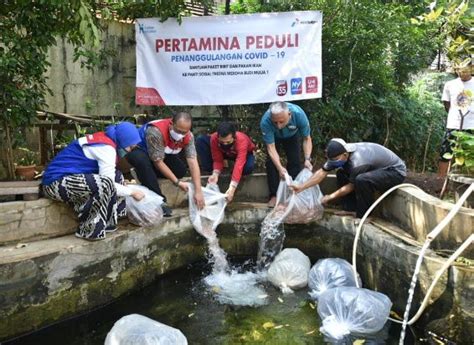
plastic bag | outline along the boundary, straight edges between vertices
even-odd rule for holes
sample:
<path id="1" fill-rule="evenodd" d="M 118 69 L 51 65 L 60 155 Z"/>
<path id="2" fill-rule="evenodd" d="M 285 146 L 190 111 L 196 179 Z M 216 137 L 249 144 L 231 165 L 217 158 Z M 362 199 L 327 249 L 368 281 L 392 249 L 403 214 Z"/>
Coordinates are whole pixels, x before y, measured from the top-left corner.
<path id="1" fill-rule="evenodd" d="M 107 335 L 104 345 L 187 345 L 188 343 L 186 338 L 180 330 L 166 325 L 139 314 L 130 314 L 119 319 L 114 325 Z"/>
<path id="2" fill-rule="evenodd" d="M 284 181 L 280 181 L 279 187 L 277 193 L 276 210 L 284 210 L 291 206 L 291 209 L 285 218 L 284 222 L 290 224 L 304 224 L 321 218 L 323 214 L 324 209 L 321 202 L 323 195 L 318 185 L 309 188 L 295 195 L 289 187 L 292 183 L 301 184 L 307 181 L 312 176 L 312 172 L 306 168 L 299 173 L 293 182 L 290 176 L 286 176 Z M 294 194 L 294 202 L 291 199 Z"/>
<path id="3" fill-rule="evenodd" d="M 326 290 L 338 287 L 347 286 L 355 287 L 357 286 L 352 267 L 352 265 L 345 260 L 338 258 L 329 258 L 318 260 L 317 263 L 310 269 L 308 280 L 308 285 L 310 290 L 309 294 L 313 299 L 317 300 L 320 294 L 326 291 Z"/>
<path id="4" fill-rule="evenodd" d="M 215 184 L 209 184 L 202 189 L 205 203 L 205 207 L 201 210 L 198 209 L 194 199 L 194 186 L 190 183 L 188 193 L 190 218 L 193 226 L 196 231 L 208 239 L 215 237 L 215 230 L 222 221 L 224 217 L 224 211 L 227 204 L 225 198 L 225 194 L 219 192 L 219 187 Z"/>
<path id="5" fill-rule="evenodd" d="M 311 264 L 309 258 L 299 250 L 294 248 L 286 248 L 277 255 L 268 270 L 267 278 L 271 283 L 280 288 L 283 293 L 292 293 L 294 289 L 302 288 L 306 286 L 308 282 L 308 275 Z"/>
<path id="6" fill-rule="evenodd" d="M 366 289 L 353 287 L 338 287 L 326 291 L 319 296 L 317 311 L 322 320 L 322 326 L 319 330 L 324 334 L 335 339 L 342 339 L 347 335 L 351 333 L 362 334 L 370 334 L 375 333 L 381 330 L 388 319 L 392 304 L 389 298 L 384 294 Z"/>
<path id="7" fill-rule="evenodd" d="M 129 185 L 130 188 L 143 192 L 145 196 L 142 200 L 138 201 L 131 196 L 126 196 L 126 203 L 128 219 L 132 223 L 139 226 L 153 226 L 158 224 L 162 221 L 163 215 L 161 206 L 164 198 L 145 187 L 140 185 Z"/>

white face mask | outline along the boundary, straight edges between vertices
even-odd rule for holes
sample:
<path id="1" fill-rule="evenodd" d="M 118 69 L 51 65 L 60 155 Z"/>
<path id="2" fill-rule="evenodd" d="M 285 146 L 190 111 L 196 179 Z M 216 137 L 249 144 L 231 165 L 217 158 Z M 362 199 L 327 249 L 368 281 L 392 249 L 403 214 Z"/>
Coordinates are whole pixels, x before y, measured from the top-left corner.
<path id="1" fill-rule="evenodd" d="M 173 140 L 177 141 L 181 141 L 185 136 L 186 135 L 180 134 L 176 132 L 172 129 L 170 129 L 170 134 L 173 139 Z"/>

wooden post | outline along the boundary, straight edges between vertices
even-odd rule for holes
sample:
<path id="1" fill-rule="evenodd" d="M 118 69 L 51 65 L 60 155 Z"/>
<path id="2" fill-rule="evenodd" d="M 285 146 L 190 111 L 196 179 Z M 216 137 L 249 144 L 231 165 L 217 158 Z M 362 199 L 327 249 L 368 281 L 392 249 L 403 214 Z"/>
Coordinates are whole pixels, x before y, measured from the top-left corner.
<path id="1" fill-rule="evenodd" d="M 48 150 L 47 149 L 47 131 L 45 127 L 41 125 L 39 125 L 39 141 L 40 161 L 40 165 L 45 165 L 47 161 Z"/>
<path id="2" fill-rule="evenodd" d="M 4 121 L 4 125 L 6 140 L 6 147 L 5 151 L 6 151 L 7 173 L 7 178 L 12 181 L 15 177 L 15 171 L 13 153 L 13 149 L 12 145 L 10 132 L 10 128 L 7 122 L 8 121 Z"/>

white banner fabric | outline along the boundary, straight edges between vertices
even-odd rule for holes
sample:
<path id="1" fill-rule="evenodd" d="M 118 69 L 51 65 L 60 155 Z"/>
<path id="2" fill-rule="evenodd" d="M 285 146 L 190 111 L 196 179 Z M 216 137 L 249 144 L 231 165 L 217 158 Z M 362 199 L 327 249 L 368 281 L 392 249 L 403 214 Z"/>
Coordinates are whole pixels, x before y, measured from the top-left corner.
<path id="1" fill-rule="evenodd" d="M 287 101 L 314 98 L 320 98 L 322 89 L 321 48 L 322 15 L 318 10 L 297 12 L 266 13 L 243 15 L 211 16 L 183 18 L 181 25 L 173 17 L 162 23 L 156 18 L 138 19 L 136 22 L 137 60 L 136 103 L 143 105 L 225 105 L 263 103 L 281 100 Z"/>

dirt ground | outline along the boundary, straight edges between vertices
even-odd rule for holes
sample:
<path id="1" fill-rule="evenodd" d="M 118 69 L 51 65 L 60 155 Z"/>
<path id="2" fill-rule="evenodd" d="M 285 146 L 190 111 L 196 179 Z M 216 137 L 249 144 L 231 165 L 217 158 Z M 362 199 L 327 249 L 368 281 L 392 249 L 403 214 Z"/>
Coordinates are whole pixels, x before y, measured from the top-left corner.
<path id="1" fill-rule="evenodd" d="M 444 182 L 444 178 L 440 178 L 434 173 L 424 173 L 424 174 L 412 172 L 408 172 L 408 174 L 404 182 L 413 184 L 417 186 L 423 190 L 427 193 L 436 197 L 439 197 L 440 192 L 442 188 Z"/>

